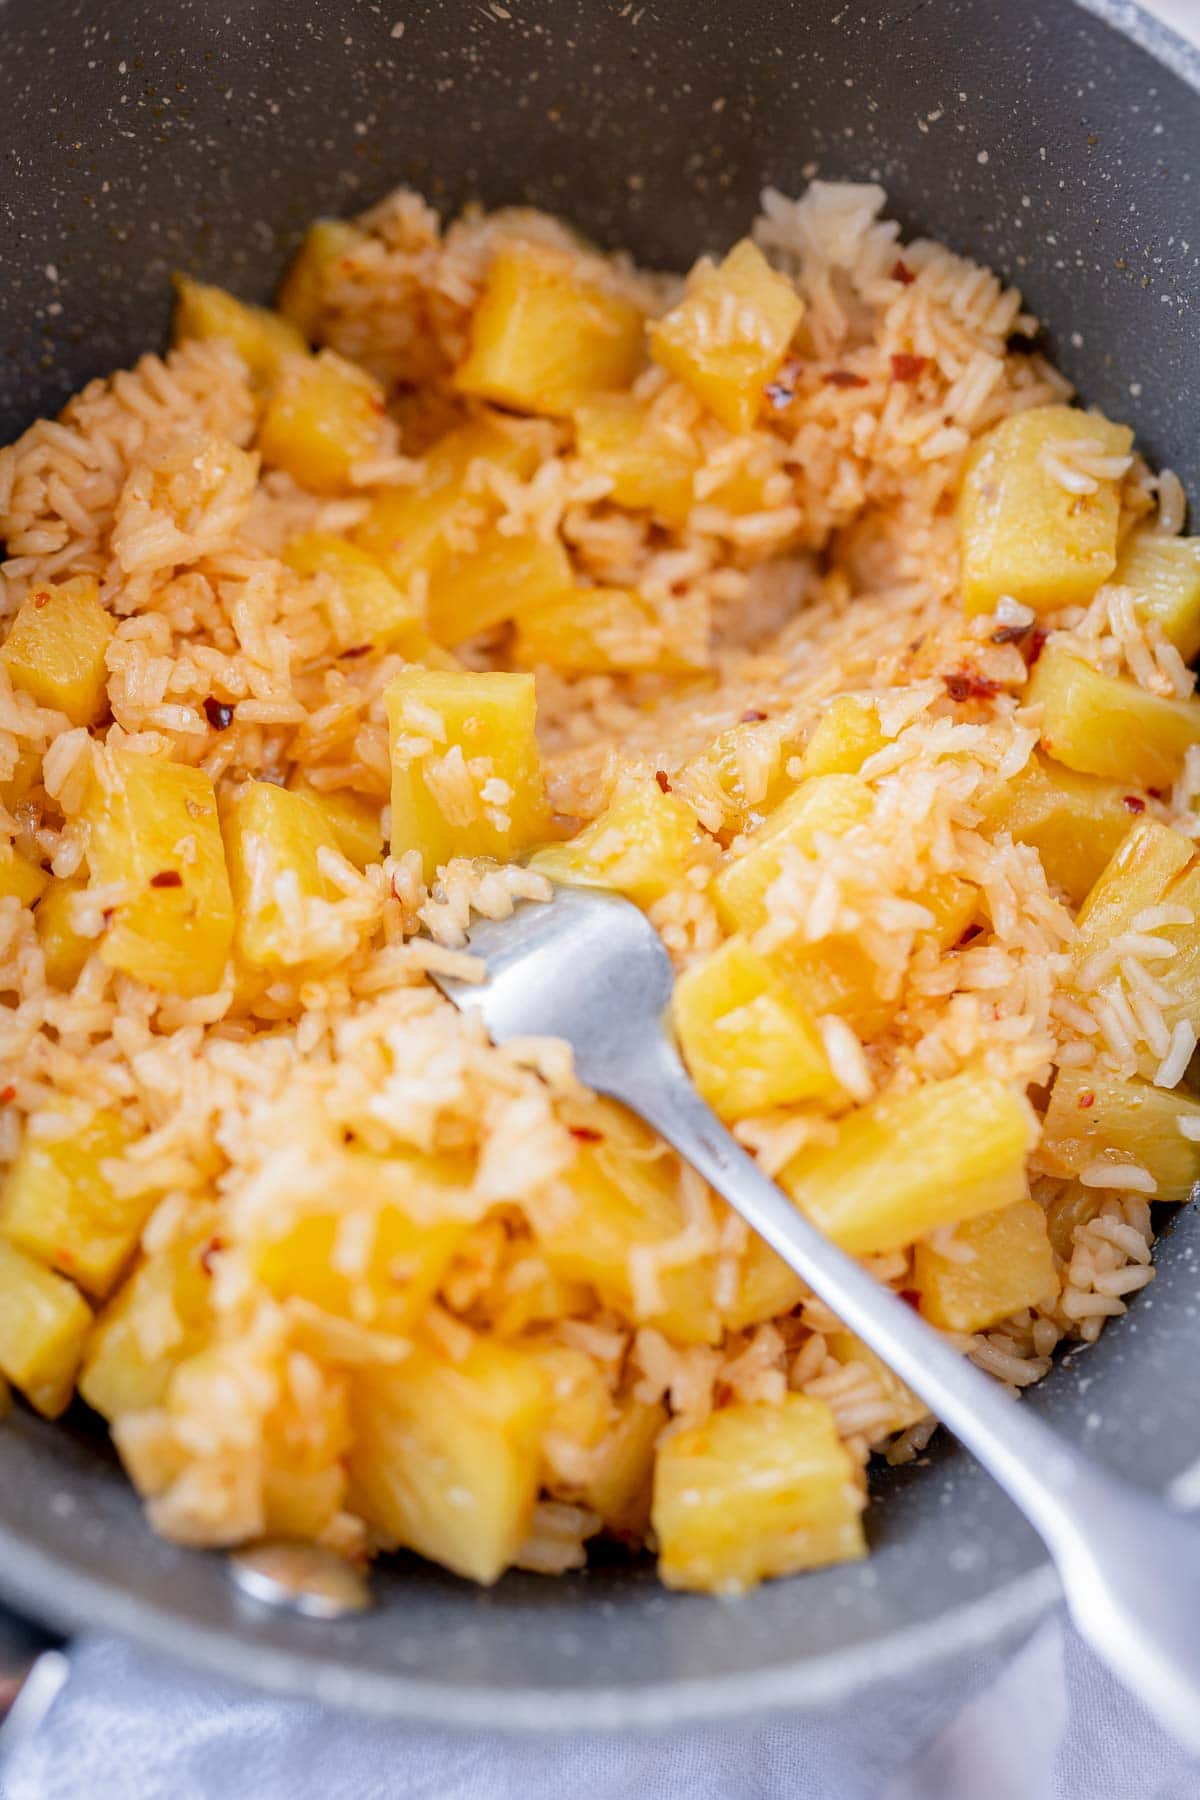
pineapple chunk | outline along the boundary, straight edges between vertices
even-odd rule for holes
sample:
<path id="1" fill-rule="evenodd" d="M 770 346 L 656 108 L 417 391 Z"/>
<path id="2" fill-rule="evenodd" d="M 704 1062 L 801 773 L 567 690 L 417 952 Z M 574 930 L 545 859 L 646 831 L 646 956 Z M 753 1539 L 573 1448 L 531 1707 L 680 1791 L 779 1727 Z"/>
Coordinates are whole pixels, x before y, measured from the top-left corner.
<path id="1" fill-rule="evenodd" d="M 1183 1122 L 1200 1129 L 1200 1102 L 1136 1079 L 1125 1080 L 1098 1069 L 1085 1072 L 1064 1067 L 1057 1074 L 1045 1118 L 1041 1154 L 1051 1172 L 1074 1176 L 1097 1162 L 1119 1165 L 1132 1162 L 1148 1170 L 1156 1184 L 1155 1200 L 1180 1201 L 1188 1198 L 1200 1174 L 1200 1143 L 1185 1137 L 1180 1128 Z"/>
<path id="2" fill-rule="evenodd" d="M 523 481 L 532 475 L 541 459 L 544 443 L 543 428 L 487 414 L 441 436 L 426 455 L 422 477 L 414 486 L 387 490 L 374 497 L 368 517 L 352 532 L 352 540 L 379 560 L 398 587 L 406 590 L 417 577 L 431 578 L 448 563 L 457 540 L 483 517 L 493 515 L 498 508 L 484 480 L 490 468 Z"/>
<path id="3" fill-rule="evenodd" d="M 308 796 L 265 781 L 250 781 L 229 798 L 222 808 L 222 828 L 236 915 L 236 944 L 239 960 L 251 969 L 280 970 L 310 960 L 310 948 L 296 932 L 296 906 L 309 901 L 333 902 L 342 892 L 320 866 L 322 850 L 340 857 L 339 843 L 326 813 Z"/>
<path id="4" fill-rule="evenodd" d="M 1049 755 L 1077 771 L 1150 788 L 1170 788 L 1178 775 L 1188 748 L 1200 741 L 1200 701 L 1168 699 L 1147 692 L 1131 680 L 1104 674 L 1051 644 L 1039 660 L 1027 690 L 1027 703 L 1043 707 L 1041 743 Z"/>
<path id="5" fill-rule="evenodd" d="M 1142 617 L 1156 624 L 1189 664 L 1200 651 L 1200 538 L 1170 538 L 1147 529 L 1132 533 L 1121 551 L 1113 581 L 1132 590 L 1137 597 L 1137 608 Z"/>
<path id="6" fill-rule="evenodd" d="M 577 1498 L 581 1504 L 599 1514 L 609 1532 L 641 1543 L 649 1520 L 656 1443 L 669 1419 L 663 1405 L 630 1400 L 626 1403 L 616 1424 L 588 1460 L 588 1475 L 580 1485 Z"/>
<path id="7" fill-rule="evenodd" d="M 1132 448 L 1131 430 L 1061 404 L 1022 411 L 1001 421 L 978 441 L 968 458 L 959 506 L 963 602 L 967 614 L 991 613 L 1003 595 L 1043 613 L 1087 603 L 1116 568 L 1120 504 L 1119 479 L 1106 478 L 1087 483 L 1094 491 L 1072 491 L 1054 473 L 1053 461 L 1060 455 L 1068 459 L 1077 446 L 1094 446 L 1102 458 L 1125 459 Z"/>
<path id="8" fill-rule="evenodd" d="M 86 883 L 81 877 L 50 880 L 36 908 L 35 923 L 42 951 L 46 978 L 51 985 L 63 989 L 72 989 L 96 943 L 76 932 L 72 920 L 72 907 L 75 896 L 84 890 Z"/>
<path id="9" fill-rule="evenodd" d="M 285 564 L 303 576 L 327 575 L 336 588 L 336 600 L 330 608 L 331 622 L 343 645 L 357 647 L 365 645 L 397 650 L 403 655 L 417 655 L 426 638 L 423 613 L 410 594 L 397 587 L 378 560 L 356 544 L 332 534 L 312 531 L 290 541 L 283 554 Z"/>
<path id="10" fill-rule="evenodd" d="M 306 1359 L 305 1374 L 294 1386 L 285 1367 L 279 1401 L 264 1424 L 262 1499 L 264 1536 L 300 1541 L 322 1537 L 345 1507 L 347 1485 L 346 1458 L 351 1442 L 347 1383 L 339 1374 Z"/>
<path id="11" fill-rule="evenodd" d="M 774 1107 L 836 1094 L 838 1085 L 827 1060 L 818 1030 L 767 960 L 755 953 L 743 938 L 735 936 L 679 976 L 673 993 L 673 1019 L 682 1052 L 699 1092 L 727 1122 Z"/>
<path id="12" fill-rule="evenodd" d="M 532 1358 L 499 1344 L 478 1339 L 463 1361 L 453 1364 L 416 1345 L 397 1368 L 357 1370 L 351 1384 L 353 1440 L 349 1458 L 349 1506 L 385 1537 L 479 1583 L 492 1584 L 512 1562 L 526 1537 L 538 1491 L 540 1440 L 548 1408 L 547 1379 Z"/>
<path id="13" fill-rule="evenodd" d="M 515 658 L 527 667 L 543 664 L 568 673 L 601 673 L 613 671 L 679 673 L 703 665 L 707 630 L 695 651 L 672 643 L 651 607 L 637 592 L 623 588 L 572 587 L 558 598 L 521 611 L 517 619 Z"/>
<path id="14" fill-rule="evenodd" d="M 64 1412 L 71 1398 L 75 1373 L 93 1314 L 74 1285 L 0 1236 L 0 1373 L 24 1394 L 34 1408 L 49 1418 Z"/>
<path id="15" fill-rule="evenodd" d="M 294 323 L 267 308 L 242 302 L 218 286 L 202 283 L 178 272 L 173 277 L 177 297 L 173 325 L 173 340 L 176 345 L 190 339 L 223 339 L 229 342 L 246 364 L 257 387 L 267 388 L 278 378 L 285 357 L 308 353 L 306 338 Z"/>
<path id="16" fill-rule="evenodd" d="M 1101 1189 L 1085 1187 L 1077 1181 L 1071 1181 L 1046 1204 L 1047 1230 L 1056 1256 L 1064 1263 L 1070 1263 L 1075 1245 L 1075 1232 L 1078 1227 L 1086 1224 L 1098 1217 L 1111 1196 Z"/>
<path id="17" fill-rule="evenodd" d="M 644 313 L 627 298 L 586 278 L 570 254 L 530 244 L 503 244 L 492 260 L 472 321 L 469 354 L 454 378 L 459 391 L 530 413 L 564 417 L 593 392 L 625 386 L 634 379 L 643 359 Z"/>
<path id="18" fill-rule="evenodd" d="M 573 591 L 573 577 L 567 553 L 557 537 L 548 542 L 535 534 L 505 535 L 490 527 L 480 533 L 476 549 L 455 558 L 431 578 L 428 601 L 430 630 L 437 642 L 453 647 L 529 610 L 559 601 Z"/>
<path id="19" fill-rule="evenodd" d="M 763 1579 L 861 1557 L 866 1553 L 860 1518 L 863 1499 L 854 1464 L 838 1438 L 832 1411 L 823 1401 L 791 1393 L 779 1405 L 742 1402 L 719 1410 L 705 1424 L 669 1437 L 657 1453 L 651 1520 L 660 1545 L 659 1575 L 667 1587 L 737 1594 Z"/>
<path id="20" fill-rule="evenodd" d="M 532 676 L 506 673 L 446 673 L 413 669 L 398 675 L 385 692 L 392 762 L 391 852 L 397 856 L 414 847 L 421 851 L 427 881 L 454 856 L 488 856 L 507 862 L 545 833 L 550 819 L 535 731 L 536 698 Z"/>
<path id="21" fill-rule="evenodd" d="M 779 1178 L 780 1184 L 823 1232 L 852 1254 L 865 1255 L 902 1248 L 943 1225 L 955 1224 L 1025 1197 L 1025 1157 L 1030 1144 L 1030 1120 L 1025 1102 L 1012 1088 L 985 1074 L 966 1071 L 951 1078 L 930 1082 L 900 1095 L 886 1094 L 840 1121 L 835 1145 L 805 1148 L 786 1165 Z"/>
<path id="22" fill-rule="evenodd" d="M 1058 1295 L 1059 1283 L 1044 1210 L 1032 1199 L 1025 1199 L 957 1224 L 951 1245 L 945 1252 L 928 1240 L 916 1244 L 911 1285 L 920 1296 L 920 1310 L 926 1318 L 941 1328 L 967 1333 L 985 1330 L 1024 1308 L 1053 1301 Z"/>
<path id="23" fill-rule="evenodd" d="M 1133 918 L 1146 909 L 1176 898 L 1175 888 L 1188 886 L 1194 871 L 1195 843 L 1151 817 L 1142 817 L 1132 824 L 1085 900 L 1077 919 L 1077 957 L 1082 962 L 1129 929 Z M 1161 927 L 1161 932 L 1174 942 L 1175 927 Z M 1171 974 L 1173 983 L 1177 972 L 1173 963 Z"/>
<path id="24" fill-rule="evenodd" d="M 314 356 L 287 362 L 275 385 L 259 430 L 258 446 L 265 464 L 282 469 L 303 487 L 318 494 L 338 494 L 348 489 L 353 465 L 376 452 L 385 408 L 384 389 L 364 370 L 327 349 Z"/>
<path id="25" fill-rule="evenodd" d="M 87 854 L 92 887 L 113 890 L 112 921 L 99 943 L 100 956 L 109 965 L 160 990 L 190 997 L 211 992 L 221 985 L 232 944 L 234 915 L 212 781 L 203 771 L 121 748 L 95 747 L 92 775 L 80 814 L 87 828 Z"/>
<path id="26" fill-rule="evenodd" d="M 673 1158 L 657 1149 L 650 1134 L 633 1125 L 614 1108 L 605 1108 L 602 1142 L 581 1144 L 573 1167 L 554 1196 L 531 1195 L 525 1204 L 547 1263 L 568 1280 L 586 1282 L 604 1302 L 641 1324 L 654 1325 L 680 1344 L 719 1342 L 723 1325 L 714 1298 L 714 1259 L 691 1257 L 659 1266 L 656 1253 L 684 1234 L 686 1221 L 678 1193 L 679 1170 Z M 574 1201 L 573 1211 L 565 1217 L 563 1199 Z"/>
<path id="27" fill-rule="evenodd" d="M 305 340 L 315 341 L 323 310 L 325 289 L 336 264 L 350 257 L 366 240 L 366 234 L 348 221 L 318 218 L 308 229 L 301 246 L 280 286 L 276 302 L 278 314 L 294 325 Z"/>
<path id="28" fill-rule="evenodd" d="M 0 802 L 12 813 L 41 781 L 42 757 L 38 751 L 30 749 L 18 750 L 10 775 L 0 781 Z"/>
<path id="29" fill-rule="evenodd" d="M 460 1157 L 411 1154 L 382 1158 L 347 1152 L 329 1167 L 329 1203 L 322 1209 L 265 1221 L 250 1236 L 250 1256 L 258 1279 L 280 1299 L 297 1296 L 326 1312 L 401 1334 L 415 1323 L 437 1289 L 469 1227 L 463 1219 L 437 1217 L 447 1195 L 458 1199 L 469 1187 L 473 1169 Z M 339 1253 L 341 1221 L 351 1216 L 356 1246 L 362 1253 L 362 1270 L 350 1276 Z M 369 1219 L 370 1239 L 362 1242 L 358 1231 Z"/>
<path id="30" fill-rule="evenodd" d="M 984 820 L 1037 850 L 1048 879 L 1066 892 L 1074 906 L 1080 905 L 1129 829 L 1135 810 L 1127 806 L 1128 785 L 1078 773 L 1037 753 L 1015 777 L 997 786 L 983 801 Z"/>
<path id="31" fill-rule="evenodd" d="M 0 652 L 13 685 L 30 693 L 39 705 L 64 714 L 74 726 L 93 725 L 106 709 L 106 651 L 115 629 L 114 621 L 101 603 L 95 578 L 83 575 L 57 586 L 49 585 L 33 589 L 22 603 Z"/>
<path id="32" fill-rule="evenodd" d="M 712 894 L 720 918 L 727 929 L 753 933 L 767 921 L 767 891 L 778 878 L 790 853 L 816 854 L 818 835 L 841 836 L 868 817 L 874 804 L 870 788 L 853 774 L 828 774 L 805 781 L 754 831 L 747 848 L 733 855 L 713 881 Z"/>
<path id="33" fill-rule="evenodd" d="M 25 906 L 33 906 L 46 890 L 50 880 L 49 875 L 10 844 L 0 844 L 0 899 L 13 896 Z"/>
<path id="34" fill-rule="evenodd" d="M 585 1448 L 593 1448 L 602 1440 L 613 1421 L 614 1410 L 607 1381 L 598 1363 L 583 1351 L 566 1344 L 545 1343 L 529 1345 L 529 1353 L 546 1377 L 548 1404 L 545 1427 L 547 1438 L 559 1436 Z"/>
<path id="35" fill-rule="evenodd" d="M 901 1432 L 928 1416 L 929 1408 L 887 1365 L 879 1356 L 850 1331 L 842 1330 L 826 1336 L 827 1351 L 836 1361 L 844 1366 L 857 1363 L 862 1364 L 869 1370 L 881 1395 L 890 1410 L 884 1431 L 885 1435 Z"/>
<path id="36" fill-rule="evenodd" d="M 360 870 L 383 860 L 384 844 L 380 802 L 347 790 L 316 788 L 300 776 L 294 775 L 289 781 L 289 789 L 303 796 L 319 809 L 343 856 Z"/>
<path id="37" fill-rule="evenodd" d="M 699 836 L 694 814 L 679 798 L 647 780 L 617 797 L 595 820 L 567 842 L 544 846 L 529 859 L 529 866 L 559 884 L 607 888 L 624 894 L 644 908 L 651 906 L 682 879 L 697 850 Z"/>
<path id="38" fill-rule="evenodd" d="M 871 702 L 853 695 L 843 695 L 834 699 L 823 713 L 806 746 L 802 760 L 803 777 L 857 773 L 864 763 L 886 744 L 877 709 Z"/>
<path id="39" fill-rule="evenodd" d="M 744 432 L 752 427 L 760 409 L 763 386 L 775 376 L 805 309 L 792 284 L 772 269 L 749 238 L 736 245 L 717 268 L 702 265 L 694 273 L 686 298 L 651 328 L 650 341 L 653 358 L 684 382 L 729 431 Z"/>
<path id="40" fill-rule="evenodd" d="M 779 806 L 789 789 L 785 764 L 793 748 L 793 737 L 787 725 L 773 725 L 763 720 L 747 719 L 723 731 L 687 761 L 672 779 L 672 788 L 692 805 L 707 827 L 727 835 L 761 826 L 764 815 Z"/>
<path id="41" fill-rule="evenodd" d="M 108 1293 L 134 1247 L 157 1197 L 151 1191 L 128 1195 L 115 1192 L 103 1171 L 104 1161 L 121 1157 L 131 1138 L 121 1117 L 107 1110 L 89 1111 L 76 1108 L 69 1135 L 42 1135 L 35 1120 L 27 1128 L 20 1151 L 0 1192 L 0 1232 L 22 1249 L 71 1278 L 91 1297 L 102 1298 Z M 56 1118 L 53 1123 L 58 1130 L 63 1122 Z"/>
<path id="42" fill-rule="evenodd" d="M 807 1291 L 804 1281 L 758 1236 L 751 1234 L 740 1262 L 736 1288 L 731 1300 L 721 1305 L 721 1318 L 728 1329 L 739 1330 L 774 1319 L 793 1310 L 805 1298 Z"/>
<path id="43" fill-rule="evenodd" d="M 78 1385 L 83 1400 L 108 1421 L 163 1403 L 175 1368 L 202 1347 L 210 1322 L 210 1279 L 206 1259 L 210 1242 L 205 1233 L 178 1239 L 142 1262 L 101 1311 L 88 1341 Z"/>
<path id="44" fill-rule="evenodd" d="M 701 450 L 686 433 L 665 429 L 648 406 L 624 394 L 601 394 L 575 410 L 576 451 L 588 471 L 607 477 L 611 484 L 610 497 L 619 507 L 649 512 L 668 526 L 683 528 L 694 506 L 702 504 L 740 516 L 769 509 L 762 476 L 742 463 L 699 498 L 694 480 L 706 461 Z"/>

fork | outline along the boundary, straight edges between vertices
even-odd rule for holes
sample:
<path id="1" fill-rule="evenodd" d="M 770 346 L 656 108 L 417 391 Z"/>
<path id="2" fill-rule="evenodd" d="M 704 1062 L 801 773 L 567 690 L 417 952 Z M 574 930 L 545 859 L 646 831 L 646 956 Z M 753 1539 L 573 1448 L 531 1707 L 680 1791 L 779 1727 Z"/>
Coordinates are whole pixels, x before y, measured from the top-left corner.
<path id="1" fill-rule="evenodd" d="M 478 920 L 469 933 L 469 950 L 483 965 L 481 982 L 435 973 L 437 985 L 462 1011 L 478 1013 L 495 1043 L 526 1036 L 560 1037 L 572 1047 L 577 1075 L 590 1087 L 625 1104 L 677 1150 L 840 1318 L 908 1384 L 992 1475 L 1037 1530 L 1054 1560 L 1075 1627 L 1110 1668 L 1190 1748 L 1200 1751 L 1200 1531 L 1164 1502 L 1098 1466 L 959 1354 L 907 1304 L 817 1230 L 733 1138 L 692 1086 L 668 1025 L 673 972 L 666 949 L 651 923 L 631 902 L 606 891 L 563 886 L 547 901 L 522 901 L 508 920 Z"/>

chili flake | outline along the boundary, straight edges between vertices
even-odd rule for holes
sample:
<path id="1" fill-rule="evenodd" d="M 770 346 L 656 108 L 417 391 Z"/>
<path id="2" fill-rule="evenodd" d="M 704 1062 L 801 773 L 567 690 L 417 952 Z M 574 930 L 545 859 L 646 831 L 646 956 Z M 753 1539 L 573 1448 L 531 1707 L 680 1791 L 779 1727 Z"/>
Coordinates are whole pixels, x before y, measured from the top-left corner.
<path id="1" fill-rule="evenodd" d="M 943 680 L 949 698 L 957 704 L 973 698 L 989 698 L 999 691 L 1000 684 L 971 669 L 964 669 L 944 676 Z"/>
<path id="2" fill-rule="evenodd" d="M 603 1141 L 603 1132 L 593 1127 L 585 1125 L 572 1125 L 568 1128 L 571 1135 L 580 1141 L 588 1143 L 593 1143 Z"/>
<path id="3" fill-rule="evenodd" d="M 898 382 L 907 383 L 915 382 L 928 366 L 929 359 L 924 356 L 906 353 L 893 353 L 890 358 L 893 378 Z"/>
<path id="4" fill-rule="evenodd" d="M 1131 814 L 1140 815 L 1145 811 L 1145 802 L 1141 797 L 1134 795 L 1124 795 L 1122 803 Z"/>
<path id="5" fill-rule="evenodd" d="M 1080 1093 L 1077 1104 L 1080 1109 L 1087 1110 L 1091 1108 L 1095 1102 L 1095 1093 L 1089 1090 L 1086 1090 Z"/>
<path id="6" fill-rule="evenodd" d="M 340 657 L 344 659 L 351 659 L 358 658 L 370 653 L 373 647 L 370 643 L 364 643 L 346 648 L 339 653 Z"/>
<path id="7" fill-rule="evenodd" d="M 204 700 L 204 711 L 210 725 L 214 730 L 223 731 L 229 728 L 234 719 L 234 707 L 211 696 Z"/>
<path id="8" fill-rule="evenodd" d="M 770 716 L 765 712 L 755 708 L 747 708 L 740 716 L 740 723 L 755 723 L 764 721 Z"/>
<path id="9" fill-rule="evenodd" d="M 841 369 L 834 369 L 825 373 L 822 380 L 827 384 L 840 389 L 862 388 L 868 385 L 867 378 L 854 372 Z"/>
<path id="10" fill-rule="evenodd" d="M 150 878 L 150 886 L 161 889 L 176 888 L 183 886 L 183 878 L 178 870 L 168 869 L 157 873 Z"/>
<path id="11" fill-rule="evenodd" d="M 666 794 L 671 792 L 671 786 L 669 778 L 666 772 L 658 769 L 655 773 L 655 779 L 658 786 L 663 793 Z"/>
<path id="12" fill-rule="evenodd" d="M 905 286 L 912 284 L 916 278 L 915 274 L 902 259 L 897 259 L 890 271 L 890 278 Z"/>

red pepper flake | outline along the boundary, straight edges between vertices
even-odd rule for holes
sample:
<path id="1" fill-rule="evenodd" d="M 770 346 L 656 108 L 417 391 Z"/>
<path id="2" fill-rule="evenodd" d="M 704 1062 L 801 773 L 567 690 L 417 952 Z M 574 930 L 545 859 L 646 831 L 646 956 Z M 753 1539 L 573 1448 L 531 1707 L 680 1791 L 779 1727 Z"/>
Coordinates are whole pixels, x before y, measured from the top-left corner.
<path id="1" fill-rule="evenodd" d="M 1084 1091 L 1079 1094 L 1077 1105 L 1081 1110 L 1088 1110 L 1095 1104 L 1095 1094 L 1091 1091 Z"/>
<path id="2" fill-rule="evenodd" d="M 1145 811 L 1145 801 L 1137 795 L 1125 795 L 1122 803 L 1131 814 L 1140 815 Z"/>
<path id="3" fill-rule="evenodd" d="M 949 698 L 956 703 L 961 703 L 973 698 L 989 698 L 999 691 L 1000 684 L 981 675 L 975 670 L 968 668 L 944 676 L 943 680 Z"/>
<path id="4" fill-rule="evenodd" d="M 841 389 L 862 388 L 868 385 L 867 378 L 851 371 L 840 369 L 835 369 L 824 373 L 823 380 L 826 384 Z"/>
<path id="5" fill-rule="evenodd" d="M 33 602 L 34 608 L 40 610 L 49 604 L 51 597 L 50 593 L 46 591 L 39 591 L 34 597 Z"/>
<path id="6" fill-rule="evenodd" d="M 160 889 L 165 889 L 183 887 L 183 878 L 180 871 L 169 869 L 158 872 L 150 878 L 150 886 Z"/>
<path id="7" fill-rule="evenodd" d="M 581 1142 L 592 1143 L 603 1141 L 604 1133 L 598 1129 L 585 1125 L 570 1125 L 569 1130 L 570 1134 Z"/>
<path id="8" fill-rule="evenodd" d="M 655 779 L 660 790 L 665 794 L 672 792 L 669 778 L 666 772 L 658 769 L 655 773 Z"/>
<path id="9" fill-rule="evenodd" d="M 102 917 L 103 923 L 106 928 L 110 925 L 115 915 L 115 908 L 111 907 L 102 908 Z"/>
<path id="10" fill-rule="evenodd" d="M 17 1090 L 12 1084 L 5 1086 L 0 1092 L 0 1103 L 9 1104 L 15 1099 Z"/>
<path id="11" fill-rule="evenodd" d="M 748 724 L 762 722 L 768 719 L 769 715 L 765 712 L 755 708 L 747 708 L 740 716 L 740 722 Z"/>
<path id="12" fill-rule="evenodd" d="M 972 923 L 966 927 L 958 941 L 957 947 L 961 949 L 967 946 L 983 933 L 983 927 L 977 923 Z"/>
<path id="13" fill-rule="evenodd" d="M 214 730 L 223 731 L 231 726 L 234 716 L 234 707 L 211 696 L 204 700 L 204 711 L 210 725 Z"/>
<path id="14" fill-rule="evenodd" d="M 341 658 L 346 659 L 358 658 L 370 653 L 373 648 L 371 644 L 367 643 L 348 647 L 339 653 Z"/>
<path id="15" fill-rule="evenodd" d="M 897 259 L 890 271 L 891 278 L 904 286 L 910 285 L 915 281 L 916 277 L 914 273 L 902 259 Z"/>
<path id="16" fill-rule="evenodd" d="M 914 1310 L 919 1310 L 920 1306 L 921 1296 L 918 1291 L 910 1289 L 898 1290 L 900 1298 Z"/>
<path id="17" fill-rule="evenodd" d="M 915 382 L 928 366 L 929 359 L 923 356 L 906 353 L 893 353 L 890 358 L 893 379 L 902 383 Z"/>
<path id="18" fill-rule="evenodd" d="M 1163 797 L 1163 790 L 1153 787 L 1148 787 L 1147 792 L 1155 801 L 1160 801 Z"/>
<path id="19" fill-rule="evenodd" d="M 213 1258 L 226 1247 L 224 1242 L 219 1236 L 213 1236 L 203 1250 L 199 1259 L 202 1268 L 205 1274 L 211 1276 Z"/>
<path id="20" fill-rule="evenodd" d="M 1035 628 L 1030 637 L 1028 649 L 1028 665 L 1032 668 L 1038 661 L 1048 637 L 1048 633 L 1040 628 Z"/>
<path id="21" fill-rule="evenodd" d="M 1031 624 L 1014 624 L 1000 627 L 990 635 L 990 642 L 995 645 L 1006 645 L 1020 642 L 1028 635 L 1032 628 Z"/>

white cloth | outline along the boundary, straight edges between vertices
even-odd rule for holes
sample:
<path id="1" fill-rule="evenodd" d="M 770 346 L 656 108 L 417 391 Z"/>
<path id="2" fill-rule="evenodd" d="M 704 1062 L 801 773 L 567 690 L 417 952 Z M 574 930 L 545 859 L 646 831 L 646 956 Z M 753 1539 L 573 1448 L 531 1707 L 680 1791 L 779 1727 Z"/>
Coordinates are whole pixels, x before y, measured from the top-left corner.
<path id="1" fill-rule="evenodd" d="M 1050 1617 L 1009 1662 L 986 1655 L 874 1691 L 838 1713 L 720 1725 L 659 1735 L 513 1737 L 453 1733 L 364 1719 L 196 1678 L 109 1638 L 84 1641 L 74 1650 L 72 1676 L 41 1728 L 0 1774 L 2 1800 L 333 1800 L 666 1800 L 1198 1800 L 1200 1769 L 1115 1683 L 1056 1617 Z"/>

